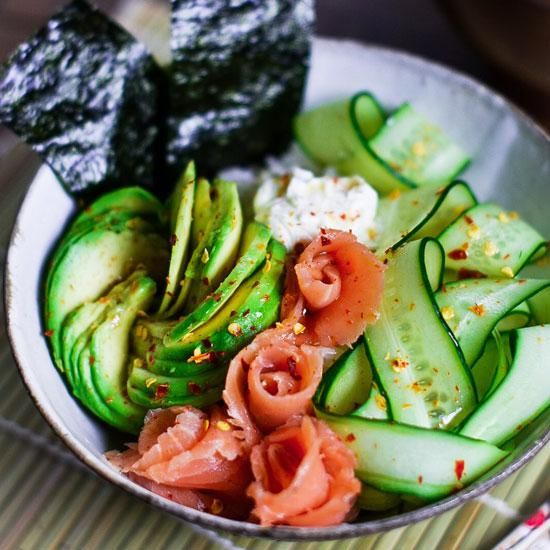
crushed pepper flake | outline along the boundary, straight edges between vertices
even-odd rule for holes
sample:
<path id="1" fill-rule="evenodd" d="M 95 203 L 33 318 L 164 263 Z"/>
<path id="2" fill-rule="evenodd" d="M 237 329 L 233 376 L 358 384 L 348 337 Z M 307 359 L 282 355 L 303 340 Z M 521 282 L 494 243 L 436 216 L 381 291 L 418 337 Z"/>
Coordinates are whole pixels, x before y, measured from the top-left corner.
<path id="1" fill-rule="evenodd" d="M 401 191 L 399 189 L 395 189 L 388 194 L 388 199 L 392 200 L 393 201 L 398 199 L 401 195 Z"/>
<path id="2" fill-rule="evenodd" d="M 201 262 L 204 264 L 208 263 L 208 262 L 210 258 L 209 252 L 207 248 L 204 248 L 204 249 L 201 256 Z"/>
<path id="3" fill-rule="evenodd" d="M 506 277 L 511 278 L 515 277 L 514 276 L 514 273 L 510 266 L 506 266 L 501 268 L 501 273 L 503 273 Z"/>
<path id="4" fill-rule="evenodd" d="M 231 430 L 231 427 L 229 423 L 225 421 L 219 421 L 216 423 L 216 427 L 220 430 L 226 432 Z"/>
<path id="5" fill-rule="evenodd" d="M 231 335 L 236 336 L 241 336 L 242 334 L 242 327 L 237 323 L 233 322 L 228 325 L 227 330 Z"/>
<path id="6" fill-rule="evenodd" d="M 445 307 L 441 308 L 441 313 L 444 319 L 446 320 L 450 320 L 454 318 L 455 317 L 455 313 L 454 309 L 450 306 L 443 306 Z"/>
<path id="7" fill-rule="evenodd" d="M 378 408 L 383 411 L 387 411 L 387 403 L 385 397 L 379 394 L 375 396 L 375 403 Z"/>
<path id="8" fill-rule="evenodd" d="M 498 214 L 498 218 L 501 223 L 505 223 L 505 224 L 509 223 L 510 219 L 506 212 L 502 211 Z"/>
<path id="9" fill-rule="evenodd" d="M 391 361 L 391 367 L 394 372 L 399 373 L 405 370 L 410 364 L 410 362 L 403 359 L 399 357 L 395 358 Z"/>
<path id="10" fill-rule="evenodd" d="M 486 311 L 484 305 L 482 304 L 473 304 L 475 305 L 469 307 L 468 310 L 472 312 L 476 315 L 481 317 L 485 315 Z"/>
<path id="11" fill-rule="evenodd" d="M 145 379 L 145 385 L 148 389 L 149 388 L 157 382 L 157 379 L 153 377 L 152 377 Z"/>
<path id="12" fill-rule="evenodd" d="M 486 256 L 491 257 L 498 253 L 499 252 L 498 248 L 495 243 L 489 240 L 484 243 L 483 247 L 483 251 Z"/>
<path id="13" fill-rule="evenodd" d="M 293 325 L 293 331 L 296 336 L 305 332 L 306 328 L 302 323 L 301 323 L 298 322 Z"/>

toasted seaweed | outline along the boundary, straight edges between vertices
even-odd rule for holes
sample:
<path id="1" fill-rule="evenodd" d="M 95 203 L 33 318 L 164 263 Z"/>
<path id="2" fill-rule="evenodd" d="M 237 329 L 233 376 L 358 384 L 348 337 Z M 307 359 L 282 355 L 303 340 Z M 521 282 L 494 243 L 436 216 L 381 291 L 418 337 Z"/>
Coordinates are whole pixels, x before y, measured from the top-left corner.
<path id="1" fill-rule="evenodd" d="M 314 15 L 313 0 L 172 0 L 171 47 L 173 57 L 170 111 L 168 119 L 167 163 L 175 176 L 192 157 L 202 169 L 212 172 L 225 166 L 259 160 L 268 152 L 276 153 L 285 149 L 291 138 L 291 120 L 299 108 L 309 61 L 310 41 Z"/>
<path id="2" fill-rule="evenodd" d="M 0 71 L 0 120 L 29 144 L 53 169 L 67 190 L 79 196 L 122 185 L 151 185 L 154 179 L 156 140 L 158 132 L 157 109 L 159 71 L 147 49 L 127 32 L 83 0 L 74 0 L 57 14 L 30 40 L 19 47 Z"/>

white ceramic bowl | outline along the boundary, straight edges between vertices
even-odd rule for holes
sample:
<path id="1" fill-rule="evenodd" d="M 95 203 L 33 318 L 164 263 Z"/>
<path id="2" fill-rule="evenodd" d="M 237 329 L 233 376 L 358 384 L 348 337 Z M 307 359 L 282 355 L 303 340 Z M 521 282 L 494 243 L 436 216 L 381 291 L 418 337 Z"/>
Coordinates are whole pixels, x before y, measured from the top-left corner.
<path id="1" fill-rule="evenodd" d="M 449 509 L 485 491 L 518 468 L 541 448 L 548 439 L 548 415 L 534 424 L 520 440 L 517 450 L 505 461 L 472 485 L 453 496 L 417 510 L 388 518 L 373 520 L 366 516 L 353 523 L 325 529 L 263 528 L 257 525 L 220 518 L 183 507 L 146 491 L 111 468 L 101 454 L 113 445 L 112 432 L 103 424 L 86 413 L 71 396 L 51 360 L 41 323 L 41 277 L 46 258 L 75 210 L 75 204 L 62 188 L 48 168 L 43 166 L 31 184 L 18 216 L 9 248 L 6 271 L 6 306 L 9 332 L 14 354 L 24 380 L 35 403 L 54 430 L 74 453 L 95 472 L 128 491 L 171 513 L 191 522 L 238 533 L 282 539 L 335 539 L 386 530 L 424 519 Z M 481 199 L 494 199 L 504 206 L 517 210 L 546 235 L 550 235 L 550 141 L 540 128 L 502 98 L 481 85 L 446 68 L 403 53 L 347 42 L 317 39 L 314 44 L 305 104 L 309 107 L 365 89 L 372 91 L 389 110 L 409 100 L 466 149 L 474 159 L 464 176 Z"/>

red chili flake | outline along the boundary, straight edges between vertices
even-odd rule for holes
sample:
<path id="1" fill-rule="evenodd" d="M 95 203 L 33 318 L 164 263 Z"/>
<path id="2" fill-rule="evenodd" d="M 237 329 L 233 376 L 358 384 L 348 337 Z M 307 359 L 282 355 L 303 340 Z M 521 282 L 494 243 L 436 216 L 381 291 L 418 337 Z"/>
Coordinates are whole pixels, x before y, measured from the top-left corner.
<path id="1" fill-rule="evenodd" d="M 236 310 L 231 310 L 230 312 L 230 316 L 232 317 L 236 316 L 237 312 Z"/>
<path id="2" fill-rule="evenodd" d="M 202 393 L 202 389 L 201 388 L 197 383 L 193 382 L 189 382 L 188 385 L 188 389 L 191 394 L 197 396 L 195 395 L 199 395 Z"/>
<path id="3" fill-rule="evenodd" d="M 458 249 L 453 250 L 448 253 L 448 257 L 454 260 L 464 260 L 468 258 L 468 254 L 467 251 L 462 248 L 458 248 Z"/>
<path id="4" fill-rule="evenodd" d="M 474 220 L 468 215 L 465 215 L 464 218 L 467 224 L 472 225 L 474 224 Z"/>
<path id="5" fill-rule="evenodd" d="M 255 332 L 257 329 L 255 325 L 251 325 L 250 327 L 251 331 Z"/>
<path id="6" fill-rule="evenodd" d="M 178 238 L 176 234 L 172 234 L 170 237 L 169 242 L 170 246 L 175 246 L 178 240 Z"/>
<path id="7" fill-rule="evenodd" d="M 296 380 L 301 380 L 302 378 L 300 374 L 298 373 L 296 369 L 297 365 L 297 362 L 292 356 L 287 358 L 287 365 L 290 373 L 292 377 Z"/>
<path id="8" fill-rule="evenodd" d="M 388 263 L 388 258 L 385 258 L 383 261 L 383 262 L 386 266 Z"/>
<path id="9" fill-rule="evenodd" d="M 249 315 L 250 314 L 250 310 L 249 308 L 247 309 L 242 313 L 242 317 L 245 317 Z"/>
<path id="10" fill-rule="evenodd" d="M 219 302 L 221 299 L 221 295 L 218 293 L 217 293 L 213 295 L 213 299 L 217 302 Z"/>
<path id="11" fill-rule="evenodd" d="M 447 288 L 445 283 L 442 283 L 441 288 L 441 292 L 445 293 L 447 292 Z"/>
<path id="12" fill-rule="evenodd" d="M 208 286 L 210 283 L 208 278 L 206 277 L 205 277 L 202 279 L 202 283 L 206 286 Z"/>
<path id="13" fill-rule="evenodd" d="M 202 340 L 202 345 L 206 348 L 211 348 L 212 346 L 212 342 L 207 338 Z"/>
<path id="14" fill-rule="evenodd" d="M 54 333 L 55 332 L 51 329 L 44 331 L 44 335 L 47 337 L 52 337 Z"/>
<path id="15" fill-rule="evenodd" d="M 255 288 L 260 285 L 260 281 L 258 280 L 257 280 L 253 283 L 252 288 Z"/>
<path id="16" fill-rule="evenodd" d="M 327 237 L 323 235 L 321 235 L 321 242 L 322 246 L 326 246 L 330 245 L 332 241 Z"/>
<path id="17" fill-rule="evenodd" d="M 356 436 L 352 433 L 351 433 L 347 435 L 345 439 L 346 441 L 351 443 L 352 442 L 356 440 Z"/>
<path id="18" fill-rule="evenodd" d="M 484 274 L 476 270 L 472 270 L 464 268 L 461 268 L 458 272 L 458 278 L 459 280 L 468 279 L 480 279 L 487 278 L 487 275 Z"/>
<path id="19" fill-rule="evenodd" d="M 89 359 L 89 363 L 90 365 L 94 365 L 95 363 L 95 356 L 91 355 L 90 355 Z"/>
<path id="20" fill-rule="evenodd" d="M 312 211 L 310 211 L 310 215 L 312 216 L 316 216 L 316 213 Z"/>
<path id="21" fill-rule="evenodd" d="M 325 228 L 321 228 L 320 231 L 321 234 L 324 235 L 326 234 L 326 230 Z"/>
<path id="22" fill-rule="evenodd" d="M 424 476 L 420 475 L 418 477 L 418 483 L 421 484 L 423 483 L 423 477 Z"/>
<path id="23" fill-rule="evenodd" d="M 262 297 L 262 301 L 264 302 L 268 302 L 270 299 L 270 298 L 269 294 L 264 294 Z"/>
<path id="24" fill-rule="evenodd" d="M 465 466 L 464 460 L 456 460 L 454 469 L 457 480 L 460 481 L 462 478 L 464 472 Z"/>
<path id="25" fill-rule="evenodd" d="M 344 213 L 343 212 L 340 216 L 340 217 L 342 220 L 346 220 L 347 219 L 347 215 Z"/>
<path id="26" fill-rule="evenodd" d="M 155 390 L 155 394 L 154 398 L 155 400 L 159 400 L 163 398 L 167 395 L 169 389 L 169 385 L 167 383 L 163 383 L 158 385 Z"/>
<path id="27" fill-rule="evenodd" d="M 155 360 L 154 354 L 153 356 L 152 354 L 148 356 L 148 361 L 151 365 L 154 364 Z"/>
<path id="28" fill-rule="evenodd" d="M 150 353 L 154 353 L 156 349 L 156 344 L 153 343 L 148 349 L 148 350 Z"/>

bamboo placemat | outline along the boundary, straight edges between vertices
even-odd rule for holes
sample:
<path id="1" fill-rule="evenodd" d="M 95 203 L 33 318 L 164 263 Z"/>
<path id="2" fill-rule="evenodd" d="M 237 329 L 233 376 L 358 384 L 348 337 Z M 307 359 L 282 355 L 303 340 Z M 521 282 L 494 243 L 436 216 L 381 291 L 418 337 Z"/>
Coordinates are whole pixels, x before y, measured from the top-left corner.
<path id="1" fill-rule="evenodd" d="M 99 478 L 84 467 L 60 444 L 27 395 L 12 359 L 6 336 L 3 311 L 0 304 L 0 549 L 102 549 L 166 548 L 198 550 L 214 549 L 289 550 L 387 550 L 478 549 L 491 548 L 520 520 L 513 510 L 526 515 L 550 494 L 550 445 L 521 470 L 503 482 L 481 500 L 477 500 L 430 520 L 382 534 L 357 539 L 324 543 L 275 542 L 220 534 L 198 529 L 149 506 Z M 17 208 L 38 162 L 23 145 L 17 145 L 8 153 L 4 144 L 12 147 L 14 140 L 0 142 L 0 267 L 2 271 L 8 236 Z M 150 44 L 161 61 L 166 61 L 167 52 L 163 50 L 166 40 L 162 39 L 165 15 L 142 0 L 133 0 L 120 15 L 121 19 Z"/>
<path id="2" fill-rule="evenodd" d="M 243 548 L 257 550 L 339 550 L 476 549 L 491 548 L 519 521 L 513 510 L 525 516 L 550 494 L 550 445 L 524 468 L 503 482 L 480 500 L 475 500 L 433 519 L 382 534 L 344 541 L 321 543 L 274 542 L 202 531 L 149 506 L 99 478 L 82 466 L 60 443 L 35 408 L 24 388 L 10 353 L 4 322 L 4 315 L 0 305 L 0 549 L 68 548 L 77 549 L 145 548 L 149 549 L 182 548 L 195 550 Z M 10 229 L 19 203 L 38 163 L 23 145 L 18 145 L 0 160 L 0 268 L 3 263 Z"/>

